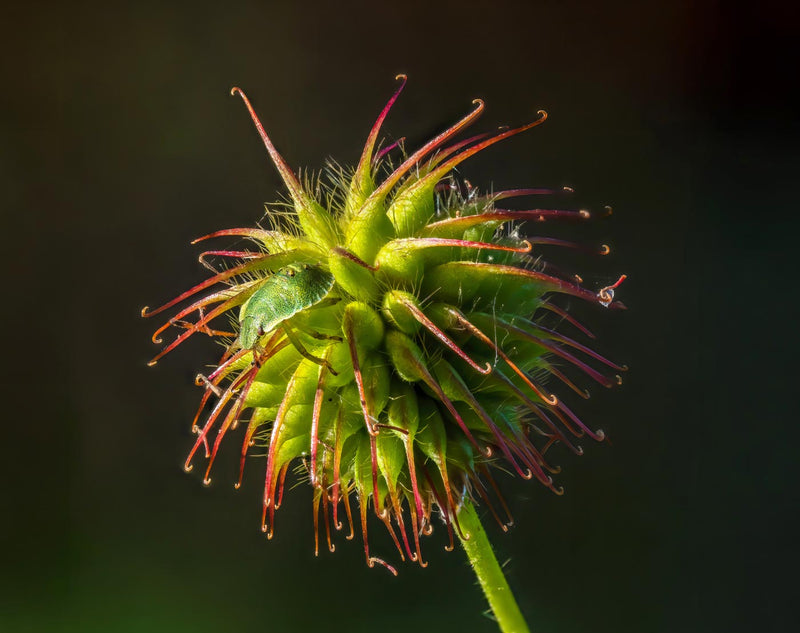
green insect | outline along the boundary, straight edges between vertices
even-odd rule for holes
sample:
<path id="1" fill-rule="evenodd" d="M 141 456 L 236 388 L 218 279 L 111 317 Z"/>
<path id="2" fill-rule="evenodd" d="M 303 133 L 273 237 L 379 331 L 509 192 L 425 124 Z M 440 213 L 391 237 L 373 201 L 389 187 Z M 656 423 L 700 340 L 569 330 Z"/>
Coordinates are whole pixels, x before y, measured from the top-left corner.
<path id="1" fill-rule="evenodd" d="M 240 328 L 238 343 L 241 348 L 254 349 L 254 361 L 258 364 L 256 351 L 261 337 L 280 326 L 291 342 L 304 357 L 327 367 L 332 373 L 336 373 L 327 361 L 312 355 L 307 351 L 293 330 L 286 321 L 299 312 L 323 302 L 334 285 L 334 276 L 317 265 L 299 263 L 287 265 L 268 278 L 260 288 L 242 305 L 239 316 Z M 315 338 L 339 338 L 313 332 L 307 332 Z"/>

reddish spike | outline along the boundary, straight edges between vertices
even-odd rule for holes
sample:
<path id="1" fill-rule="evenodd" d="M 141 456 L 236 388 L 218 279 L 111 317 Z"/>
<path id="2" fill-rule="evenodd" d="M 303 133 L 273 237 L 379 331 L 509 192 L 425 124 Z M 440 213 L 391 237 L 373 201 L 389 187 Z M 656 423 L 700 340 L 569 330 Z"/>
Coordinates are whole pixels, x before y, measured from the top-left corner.
<path id="1" fill-rule="evenodd" d="M 240 460 L 240 470 L 238 482 L 233 486 L 238 490 L 242 485 L 245 462 L 247 452 L 250 446 L 256 431 L 259 425 L 255 424 L 255 419 L 252 417 L 245 434 L 242 446 Z"/>
<path id="2" fill-rule="evenodd" d="M 234 379 L 222 395 L 212 411 L 205 425 L 199 435 L 185 462 L 184 469 L 188 472 L 192 470 L 191 461 L 195 454 L 201 443 L 205 443 L 206 437 L 214 422 L 226 405 L 232 396 L 234 392 L 241 384 L 248 374 L 244 373 Z"/>
<path id="3" fill-rule="evenodd" d="M 283 495 L 285 487 L 285 481 L 289 465 L 288 461 L 282 468 L 280 472 L 279 478 L 279 482 L 277 490 L 277 501 L 273 504 L 276 511 L 282 503 Z"/>
<path id="4" fill-rule="evenodd" d="M 323 490 L 319 489 L 322 493 L 323 517 L 325 524 L 326 539 L 329 552 L 335 552 L 335 547 L 331 541 L 331 535 L 329 519 L 328 498 L 327 494 Z"/>
<path id="5" fill-rule="evenodd" d="M 595 339 L 596 337 L 593 333 L 565 310 L 547 301 L 544 301 L 539 304 L 538 308 L 547 310 L 559 316 L 574 326 L 590 338 Z"/>
<path id="6" fill-rule="evenodd" d="M 375 439 L 377 432 L 374 426 L 374 417 L 372 416 L 366 396 L 363 379 L 358 358 L 358 354 L 352 324 L 348 319 L 345 325 L 345 336 L 347 340 L 353 368 L 359 394 L 361 407 L 369 437 L 370 445 L 373 490 L 376 512 L 379 497 L 377 477 L 378 470 L 377 461 L 377 452 Z"/>
<path id="7" fill-rule="evenodd" d="M 276 168 L 288 189 L 293 200 L 296 204 L 307 207 L 310 201 L 301 184 L 291 169 L 277 150 L 265 131 L 249 100 L 243 91 L 237 87 L 231 89 L 231 95 L 239 94 L 242 99 L 261 138 Z"/>
<path id="8" fill-rule="evenodd" d="M 461 149 L 475 142 L 488 137 L 491 133 L 481 133 L 460 141 L 438 151 L 428 162 L 428 168 L 432 168 L 439 164 L 449 156 Z"/>
<path id="9" fill-rule="evenodd" d="M 390 498 L 394 511 L 395 519 L 400 530 L 402 540 L 408 556 L 411 561 L 416 561 L 417 559 L 416 553 L 412 553 L 409 543 L 404 523 L 402 507 L 401 503 L 397 495 L 396 489 L 390 489 Z"/>
<path id="10" fill-rule="evenodd" d="M 539 406 L 527 397 L 522 390 L 517 387 L 510 379 L 498 370 L 494 375 L 498 377 L 501 381 L 511 389 L 519 399 L 551 429 L 568 448 L 578 455 L 582 455 L 583 451 L 579 447 L 575 447 L 549 417 L 546 416 Z"/>
<path id="11" fill-rule="evenodd" d="M 315 549 L 314 553 L 316 558 L 318 557 L 319 551 L 319 524 L 318 526 L 320 499 L 323 495 L 321 489 L 315 487 L 312 501 L 313 517 L 313 526 Z"/>
<path id="12" fill-rule="evenodd" d="M 544 195 L 569 194 L 574 192 L 570 187 L 563 187 L 562 189 L 542 188 L 525 188 L 505 190 L 483 196 L 488 201 L 496 201 L 516 197 Z"/>
<path id="13" fill-rule="evenodd" d="M 558 469 L 551 468 L 526 436 L 511 424 L 507 424 L 515 441 L 510 443 L 510 447 L 534 473 L 539 481 L 547 487 L 552 489 L 553 485 L 553 480 L 543 471 L 558 472 Z"/>
<path id="14" fill-rule="evenodd" d="M 588 390 L 582 390 L 571 381 L 566 375 L 550 363 L 547 367 L 547 371 L 559 379 L 577 394 L 584 399 L 590 399 L 590 394 Z"/>
<path id="15" fill-rule="evenodd" d="M 427 501 L 424 514 L 421 521 L 421 533 L 429 537 L 433 532 L 433 527 L 431 521 L 433 499 L 433 495 L 429 493 L 427 497 Z M 425 473 L 429 481 L 430 480 Z"/>
<path id="16" fill-rule="evenodd" d="M 473 368 L 478 372 L 484 375 L 491 373 L 492 369 L 491 364 L 487 362 L 485 368 L 481 367 L 474 361 L 454 342 L 440 329 L 413 303 L 405 298 L 400 298 L 400 302 L 405 306 L 416 320 L 427 328 L 432 334 Z"/>
<path id="17" fill-rule="evenodd" d="M 537 470 L 537 465 L 529 460 L 523 455 L 522 461 L 528 468 L 527 472 L 522 469 L 512 455 L 514 449 L 513 442 L 510 446 L 504 435 L 497 426 L 494 421 L 471 393 L 469 390 L 465 390 L 463 395 L 470 406 L 478 415 L 490 430 L 498 446 L 506 459 L 511 465 L 520 477 L 527 480 L 533 476 L 529 469 Z"/>
<path id="18" fill-rule="evenodd" d="M 560 239 L 544 237 L 528 237 L 527 239 L 530 243 L 538 245 L 544 245 L 559 246 L 569 248 L 590 254 L 605 255 L 610 254 L 610 248 L 604 244 L 598 249 L 593 249 L 582 244 Z"/>
<path id="19" fill-rule="evenodd" d="M 487 491 L 482 483 L 477 477 L 473 479 L 475 486 L 482 501 L 485 503 L 496 522 L 504 532 L 508 532 L 508 527 L 500 518 L 490 500 Z"/>
<path id="20" fill-rule="evenodd" d="M 583 215 L 584 211 L 552 210 L 537 209 L 527 210 L 515 210 L 495 209 L 478 214 L 449 218 L 428 224 L 423 230 L 423 234 L 428 235 L 433 234 L 440 229 L 450 230 L 454 229 L 463 230 L 478 225 L 491 222 L 497 222 L 501 223 L 525 220 L 544 221 L 549 218 L 566 219 L 585 219 L 589 215 Z"/>
<path id="21" fill-rule="evenodd" d="M 420 517 L 424 516 L 423 504 L 418 484 L 415 463 L 413 441 L 409 441 L 406 437 L 403 441 L 404 441 L 406 452 L 406 456 L 414 499 L 416 510 L 419 514 Z"/>
<path id="22" fill-rule="evenodd" d="M 472 146 L 446 161 L 431 171 L 413 185 L 410 189 L 427 186 L 432 186 L 448 173 L 465 160 L 481 151 L 498 142 L 539 125 L 545 121 L 547 117 L 547 113 L 543 110 L 538 110 L 540 118 L 528 124 L 500 133 Z"/>
<path id="23" fill-rule="evenodd" d="M 505 353 L 495 342 L 473 324 L 459 311 L 454 308 L 450 307 L 446 309 L 458 320 L 458 322 L 463 326 L 468 329 L 471 333 L 493 349 L 496 354 L 501 357 L 526 384 L 540 398 L 547 404 L 552 406 L 558 403 L 557 397 L 553 393 L 548 397 Z"/>
<path id="24" fill-rule="evenodd" d="M 465 276 L 469 279 L 469 268 L 486 270 L 498 275 L 507 275 L 526 278 L 545 286 L 545 292 L 559 292 L 577 297 L 593 303 L 600 303 L 597 294 L 576 285 L 536 271 L 506 265 L 477 262 L 460 261 L 450 264 L 465 268 Z M 615 301 L 606 306 L 615 309 L 626 309 L 623 303 Z"/>
<path id="25" fill-rule="evenodd" d="M 352 261 L 360 266 L 369 270 L 372 272 L 376 272 L 379 268 L 377 266 L 373 266 L 369 264 L 350 251 L 339 246 L 335 246 L 330 250 L 333 252 Z"/>
<path id="26" fill-rule="evenodd" d="M 440 468 L 439 473 L 445 485 L 445 491 L 447 502 L 443 502 L 438 493 L 429 472 L 425 469 L 423 469 L 437 504 L 442 514 L 448 531 L 449 541 L 449 546 L 445 546 L 446 551 L 453 551 L 454 547 L 453 531 L 452 526 L 452 518 L 455 514 L 455 505 L 452 498 L 446 471 Z M 459 534 L 461 535 L 460 529 Z"/>
<path id="27" fill-rule="evenodd" d="M 376 437 L 370 433 L 369 437 L 370 445 L 370 452 L 372 473 L 373 497 L 375 511 L 377 516 L 382 517 L 386 513 L 385 508 L 381 508 L 379 513 L 378 505 L 379 501 L 378 474 Z"/>
<path id="28" fill-rule="evenodd" d="M 382 521 L 385 525 L 395 545 L 401 560 L 401 561 L 405 562 L 405 556 L 399 541 L 393 528 L 391 524 L 390 518 L 390 514 L 385 508 L 382 514 L 378 514 L 378 516 Z"/>
<path id="29" fill-rule="evenodd" d="M 377 139 L 381 128 L 389 112 L 405 86 L 407 80 L 407 76 L 403 74 L 398 74 L 395 79 L 400 80 L 400 84 L 395 92 L 386 104 L 371 129 L 364 147 L 356 172 L 356 179 L 360 179 L 369 169 L 372 163 L 372 156 Z M 382 154 L 379 154 L 376 160 L 379 160 Z M 391 145 L 384 153 L 393 147 Z"/>
<path id="30" fill-rule="evenodd" d="M 543 327 L 532 321 L 524 319 L 526 325 L 530 324 L 534 328 L 544 332 L 551 338 L 556 341 L 564 344 L 586 354 L 592 358 L 610 367 L 619 371 L 628 371 L 627 365 L 619 365 L 607 359 L 603 356 L 592 349 L 568 337 L 548 328 Z"/>
<path id="31" fill-rule="evenodd" d="M 383 560 L 379 558 L 375 557 L 368 558 L 368 567 L 373 568 L 375 563 L 379 564 L 385 568 L 396 577 L 399 575 L 395 568 Z"/>
<path id="32" fill-rule="evenodd" d="M 251 259 L 263 256 L 263 253 L 251 251 L 217 250 L 208 250 L 210 251 L 205 251 L 198 256 L 198 261 L 205 267 L 215 273 L 221 272 L 205 259 L 208 257 L 226 257 L 244 259 Z"/>
<path id="33" fill-rule="evenodd" d="M 367 430 L 372 437 L 377 433 L 374 428 L 373 417 L 369 410 L 364 387 L 364 383 L 357 351 L 352 325 L 349 321 L 345 324 L 346 336 L 351 358 L 351 362 L 354 370 L 354 374 L 359 392 L 360 402 Z M 373 461 L 373 470 L 375 470 L 375 464 Z"/>
<path id="34" fill-rule="evenodd" d="M 401 178 L 425 156 L 475 121 L 485 108 L 482 100 L 476 98 L 473 102 L 475 109 L 455 124 L 431 140 L 413 154 L 396 169 L 369 197 L 362 207 L 365 207 L 384 199 Z"/>
<path id="35" fill-rule="evenodd" d="M 148 363 L 149 366 L 155 365 L 157 361 L 178 346 L 192 335 L 198 332 L 202 331 L 202 327 L 206 326 L 210 321 L 247 300 L 247 298 L 255 291 L 254 287 L 240 293 L 234 297 L 222 303 L 196 322 L 193 327 L 188 329 L 160 352 L 152 359 Z"/>
<path id="36" fill-rule="evenodd" d="M 417 363 L 417 368 L 420 372 L 423 380 L 429 388 L 434 391 L 456 421 L 472 446 L 487 458 L 489 455 L 486 450 L 481 448 L 457 411 L 452 401 L 448 398 L 439 384 L 427 368 Z M 413 359 L 409 359 L 413 362 Z"/>
<path id="37" fill-rule="evenodd" d="M 317 452 L 320 414 L 324 393 L 324 389 L 325 365 L 320 365 L 319 377 L 317 385 L 312 413 L 311 436 L 311 448 L 310 446 L 311 460 L 310 474 L 312 486 L 318 486 L 316 471 L 317 463 Z"/>
<path id="38" fill-rule="evenodd" d="M 372 166 L 373 168 L 378 165 L 378 164 L 382 158 L 396 148 L 401 146 L 406 141 L 405 137 L 401 137 L 395 142 L 380 150 L 375 156 L 372 161 Z"/>
<path id="39" fill-rule="evenodd" d="M 222 330 L 210 329 L 209 327 L 205 326 L 199 331 L 211 337 L 222 337 L 235 338 L 238 334 L 235 332 L 224 331 Z M 189 329 L 193 328 L 195 324 L 187 321 L 176 321 L 171 325 L 183 327 L 185 329 Z M 156 343 L 162 343 L 161 338 Z"/>
<path id="40" fill-rule="evenodd" d="M 603 441 L 606 436 L 602 429 L 598 429 L 597 432 L 593 431 L 582 422 L 563 402 L 560 402 L 557 408 L 562 411 L 572 420 L 576 423 L 591 437 L 597 441 Z"/>
<path id="41" fill-rule="evenodd" d="M 220 273 L 201 282 L 167 303 L 154 310 L 150 311 L 147 306 L 142 309 L 141 316 L 147 318 L 153 316 L 170 308 L 191 296 L 204 289 L 231 278 L 242 273 L 258 270 L 260 265 L 263 265 L 264 261 L 275 256 L 273 255 L 266 254 L 256 259 L 250 260 Z"/>
<path id="42" fill-rule="evenodd" d="M 228 288 L 213 293 L 202 298 L 183 309 L 154 332 L 151 339 L 153 343 L 160 344 L 162 340 L 159 335 L 172 326 L 181 325 L 187 329 L 191 329 L 202 323 L 205 324 L 198 330 L 205 333 L 210 331 L 207 325 L 208 321 L 204 312 L 203 308 L 211 304 L 232 299 L 240 292 L 246 291 L 250 287 L 261 280 L 255 280 L 238 285 L 236 290 Z M 179 321 L 196 310 L 200 313 L 197 323 L 184 323 Z"/>
<path id="43" fill-rule="evenodd" d="M 213 448 L 207 467 L 205 475 L 205 480 L 210 482 L 210 472 L 221 444 L 222 440 L 234 421 L 237 420 L 244 404 L 245 399 L 251 387 L 258 370 L 255 366 L 246 373 L 250 375 L 244 387 L 240 392 L 237 398 L 235 406 L 230 409 L 219 430 Z"/>
<path id="44" fill-rule="evenodd" d="M 552 353 L 568 361 L 580 369 L 600 384 L 607 388 L 613 387 L 616 383 L 562 348 L 541 338 L 532 335 L 519 328 L 512 326 L 507 326 L 507 329 L 517 332 L 525 338 L 543 347 Z M 557 403 L 547 403 L 551 405 Z"/>
<path id="45" fill-rule="evenodd" d="M 340 484 L 340 463 L 343 443 L 341 430 L 343 417 L 342 409 L 340 408 L 337 414 L 335 425 L 335 443 L 333 465 L 333 483 L 332 490 L 333 520 L 337 530 L 341 529 L 342 525 L 338 520 L 338 504 Z M 350 493 L 346 491 L 345 498 L 345 502 L 351 529 L 351 534 L 350 538 L 352 538 L 352 531 L 353 527 L 349 509 L 347 495 Z"/>
<path id="46" fill-rule="evenodd" d="M 420 566 L 424 568 L 428 566 L 428 563 L 423 560 L 419 538 L 420 531 L 419 520 L 415 506 L 415 504 L 409 502 L 409 510 L 411 514 L 416 556 L 415 560 L 417 561 Z"/>
<path id="47" fill-rule="evenodd" d="M 201 401 L 191 425 L 190 429 L 191 428 L 193 432 L 197 427 L 197 422 L 208 401 L 210 397 L 213 392 L 210 388 L 207 388 L 202 396 Z"/>
<path id="48" fill-rule="evenodd" d="M 514 520 L 509 508 L 494 479 L 491 474 L 490 470 L 485 464 L 481 468 L 484 475 L 489 482 L 496 496 L 500 502 L 502 507 L 508 518 L 506 525 L 509 527 L 513 526 Z"/>
<path id="49" fill-rule="evenodd" d="M 577 428 L 573 426 L 571 421 L 567 419 L 567 418 L 558 407 L 553 407 L 548 410 L 558 418 L 560 422 L 564 425 L 570 433 L 576 437 L 583 437 L 586 432 L 582 426 Z"/>
<path id="50" fill-rule="evenodd" d="M 270 437 L 267 459 L 267 464 L 265 476 L 264 503 L 264 508 L 270 507 L 270 512 L 274 512 L 274 488 L 275 460 L 277 453 L 278 438 L 280 434 L 286 414 L 289 408 L 290 398 L 294 391 L 295 379 L 295 374 L 289 381 L 283 398 L 277 412 L 274 420 Z"/>
<path id="51" fill-rule="evenodd" d="M 417 248 L 444 247 L 455 247 L 503 251 L 517 253 L 529 253 L 533 247 L 529 240 L 523 240 L 520 247 L 507 246 L 491 243 L 457 239 L 438 238 L 433 237 L 429 238 L 405 238 L 394 240 L 386 246 L 396 245 L 401 248 L 403 244 L 408 244 Z"/>
<path id="52" fill-rule="evenodd" d="M 279 232 L 253 228 L 232 228 L 217 231 L 210 233 L 195 239 L 190 243 L 193 245 L 206 240 L 218 237 L 227 236 L 236 236 L 247 237 L 259 242 L 264 243 L 277 238 L 286 240 L 287 236 Z"/>
<path id="53" fill-rule="evenodd" d="M 234 363 L 239 360 L 244 356 L 253 351 L 249 349 L 240 349 L 226 360 L 218 365 L 214 372 L 211 373 L 207 378 L 211 383 L 216 385 L 234 369 Z"/>
<path id="54" fill-rule="evenodd" d="M 363 500 L 359 494 L 359 500 L 361 524 L 362 535 L 366 560 L 369 567 L 372 567 L 371 559 L 369 549 L 367 523 L 367 505 L 369 497 L 365 494 Z"/>
<path id="55" fill-rule="evenodd" d="M 353 522 L 351 510 L 349 502 L 349 491 L 347 491 L 343 498 L 348 522 L 350 529 L 350 533 L 345 538 L 348 540 L 352 540 L 354 537 L 354 522 Z"/>
<path id="56" fill-rule="evenodd" d="M 470 407 L 482 420 L 489 429 L 503 454 L 520 476 L 525 479 L 530 479 L 532 474 L 522 470 L 514 459 L 504 436 L 492 419 L 467 387 L 461 381 L 457 374 L 453 373 L 451 375 L 461 386 L 461 396 Z"/>

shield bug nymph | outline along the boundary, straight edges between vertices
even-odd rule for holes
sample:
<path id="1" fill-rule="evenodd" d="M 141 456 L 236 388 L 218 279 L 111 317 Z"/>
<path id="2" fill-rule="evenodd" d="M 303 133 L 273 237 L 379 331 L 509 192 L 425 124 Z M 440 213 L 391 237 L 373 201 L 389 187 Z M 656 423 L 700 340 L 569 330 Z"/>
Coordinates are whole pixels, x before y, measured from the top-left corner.
<path id="1" fill-rule="evenodd" d="M 254 363 L 258 364 L 258 345 L 260 338 L 280 327 L 293 345 L 303 356 L 326 367 L 332 373 L 337 374 L 326 360 L 311 355 L 305 348 L 288 322 L 294 315 L 323 302 L 335 284 L 334 276 L 317 265 L 305 263 L 294 263 L 283 267 L 266 279 L 262 286 L 241 306 L 239 317 L 240 331 L 237 342 L 241 348 L 254 350 Z M 311 331 L 305 332 L 316 338 L 331 338 L 330 336 Z"/>

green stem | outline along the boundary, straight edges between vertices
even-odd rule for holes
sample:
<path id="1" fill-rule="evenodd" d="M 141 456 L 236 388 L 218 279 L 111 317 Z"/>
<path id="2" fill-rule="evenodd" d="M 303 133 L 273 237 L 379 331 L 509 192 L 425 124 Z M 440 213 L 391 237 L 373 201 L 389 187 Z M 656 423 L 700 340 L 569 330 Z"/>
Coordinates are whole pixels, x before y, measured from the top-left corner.
<path id="1" fill-rule="evenodd" d="M 461 543 L 486 596 L 502 632 L 507 633 L 529 633 L 529 629 L 521 613 L 498 562 L 472 503 L 465 499 L 458 513 L 458 520 L 464 534 Z"/>

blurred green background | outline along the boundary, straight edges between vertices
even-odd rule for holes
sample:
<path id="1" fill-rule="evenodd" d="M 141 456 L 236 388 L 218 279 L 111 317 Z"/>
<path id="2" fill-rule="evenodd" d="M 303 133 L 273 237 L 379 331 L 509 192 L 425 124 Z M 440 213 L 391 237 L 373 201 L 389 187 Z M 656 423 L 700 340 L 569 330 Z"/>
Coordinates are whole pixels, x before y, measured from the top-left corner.
<path id="1" fill-rule="evenodd" d="M 445 553 L 442 528 L 423 546 L 430 568 L 401 565 L 399 578 L 365 567 L 360 543 L 337 538 L 337 552 L 314 558 L 309 486 L 289 490 L 271 543 L 259 532 L 261 463 L 252 460 L 244 489 L 234 492 L 234 449 L 227 451 L 209 488 L 180 468 L 192 441 L 188 426 L 200 393 L 192 377 L 218 353 L 207 339 L 193 341 L 151 370 L 144 365 L 157 349 L 148 341 L 154 324 L 138 319 L 141 306 L 158 304 L 205 277 L 188 240 L 221 227 L 253 225 L 282 190 L 243 106 L 227 92 L 233 84 L 245 88 L 277 146 L 293 166 L 320 169 L 328 156 L 352 164 L 399 71 L 409 74 L 409 84 L 383 129 L 389 138 L 407 136 L 411 148 L 467 111 L 474 97 L 486 99 L 480 130 L 527 121 L 542 107 L 552 116 L 544 126 L 483 153 L 460 172 L 481 187 L 575 186 L 579 206 L 614 205 L 612 218 L 559 233 L 614 247 L 611 257 L 572 259 L 588 283 L 605 284 L 628 272 L 620 296 L 631 309 L 622 315 L 578 307 L 599 337 L 598 350 L 632 366 L 621 389 L 601 392 L 578 408 L 588 421 L 608 431 L 612 444 L 586 445 L 585 457 L 558 452 L 566 495 L 560 499 L 536 484 L 501 478 L 517 524 L 508 535 L 488 521 L 487 529 L 534 631 L 786 631 L 796 619 L 797 412 L 791 396 L 798 379 L 794 263 L 798 172 L 796 66 L 789 57 L 799 22 L 789 3 L 621 2 L 184 3 L 33 3 L 5 9 L 0 166 L 4 261 L 3 476 L 0 631 L 333 631 L 495 631 L 462 552 Z M 380 525 L 372 525 L 372 547 L 393 560 L 394 552 Z"/>

